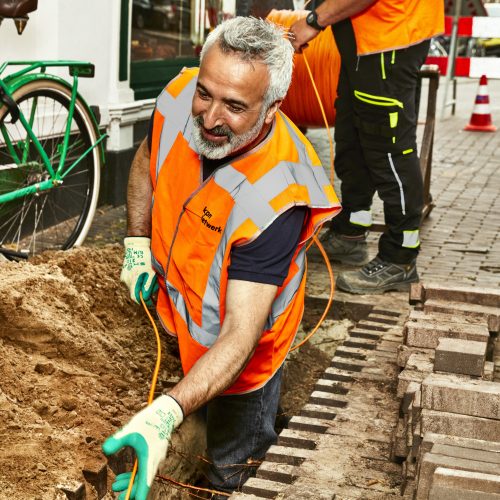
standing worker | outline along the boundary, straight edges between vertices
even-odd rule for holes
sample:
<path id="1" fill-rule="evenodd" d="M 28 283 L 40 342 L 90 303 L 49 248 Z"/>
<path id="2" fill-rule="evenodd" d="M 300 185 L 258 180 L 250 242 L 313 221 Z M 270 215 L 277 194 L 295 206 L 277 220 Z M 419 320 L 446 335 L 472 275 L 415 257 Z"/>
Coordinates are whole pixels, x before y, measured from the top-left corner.
<path id="1" fill-rule="evenodd" d="M 238 17 L 220 24 L 206 39 L 198 69 L 184 69 L 159 96 L 153 117 L 151 151 L 145 139 L 133 160 L 128 187 L 128 236 L 125 240 L 125 256 L 121 279 L 128 285 L 132 299 L 138 302 L 140 293 L 147 300 L 158 286 L 157 313 L 164 328 L 178 338 L 184 377 L 168 394 L 159 397 L 104 443 L 103 450 L 109 455 L 128 445 L 134 447 L 138 458 L 138 472 L 134 488 L 135 498 L 145 500 L 161 459 L 165 458 L 170 436 L 185 416 L 206 405 L 209 477 L 215 489 L 229 493 L 241 486 L 255 464 L 276 440 L 274 425 L 279 400 L 282 365 L 297 332 L 304 306 L 305 272 L 305 244 L 319 224 L 333 217 L 341 207 L 311 144 L 278 109 L 286 94 L 292 77 L 293 48 L 281 29 L 262 19 Z M 130 473 L 117 478 L 113 490 L 123 492 L 129 482 Z"/>
<path id="2" fill-rule="evenodd" d="M 364 265 L 360 270 L 340 273 L 337 279 L 337 287 L 343 291 L 362 294 L 408 289 L 410 283 L 418 280 L 416 260 L 420 246 L 419 229 L 423 205 L 423 184 L 416 144 L 416 94 L 419 70 L 426 58 L 431 38 L 444 30 L 444 6 L 442 0 L 327 0 L 291 27 L 294 49 L 299 51 L 328 26 L 332 25 L 333 34 L 341 56 L 341 67 L 337 92 L 335 132 L 335 172 L 340 179 L 343 211 L 332 222 L 324 240 L 326 249 L 331 260 L 353 265 Z M 387 230 L 380 236 L 377 256 L 369 262 L 366 241 L 367 232 L 372 223 L 371 206 L 375 190 L 383 202 Z"/>

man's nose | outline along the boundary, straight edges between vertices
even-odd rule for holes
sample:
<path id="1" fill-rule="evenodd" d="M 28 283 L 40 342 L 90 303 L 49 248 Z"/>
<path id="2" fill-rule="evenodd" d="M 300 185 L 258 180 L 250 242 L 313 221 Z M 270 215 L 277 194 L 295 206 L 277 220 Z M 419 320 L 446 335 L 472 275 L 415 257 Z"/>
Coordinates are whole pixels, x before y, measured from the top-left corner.
<path id="1" fill-rule="evenodd" d="M 220 107 L 217 103 L 212 102 L 205 111 L 202 115 L 203 119 L 203 125 L 206 129 L 210 130 L 217 126 L 224 124 L 223 115 L 222 111 Z"/>

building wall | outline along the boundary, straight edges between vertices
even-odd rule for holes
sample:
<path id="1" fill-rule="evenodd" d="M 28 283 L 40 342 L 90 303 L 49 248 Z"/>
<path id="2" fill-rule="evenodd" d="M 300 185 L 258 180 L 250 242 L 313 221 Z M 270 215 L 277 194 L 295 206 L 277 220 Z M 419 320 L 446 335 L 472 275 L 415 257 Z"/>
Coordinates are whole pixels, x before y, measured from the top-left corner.
<path id="1" fill-rule="evenodd" d="M 91 79 L 79 78 L 79 92 L 90 105 L 98 105 L 101 113 L 100 127 L 108 133 L 106 163 L 103 174 L 100 203 L 117 205 L 124 203 L 129 166 L 138 142 L 134 140 L 134 129 L 148 118 L 154 105 L 153 100 L 136 102 L 128 80 L 119 82 L 120 27 L 122 0 L 40 0 L 36 11 L 30 14 L 28 23 L 23 34 L 19 36 L 12 20 L 6 18 L 0 27 L 1 60 L 61 60 L 66 59 L 87 61 L 95 64 L 95 77 Z M 67 68 L 50 68 L 51 72 L 71 81 Z M 130 47 L 130 35 L 125 42 L 126 48 Z M 129 13 L 132 0 L 128 0 Z"/>
<path id="2" fill-rule="evenodd" d="M 120 41 L 120 18 L 121 0 L 39 0 L 37 10 L 29 15 L 30 19 L 23 34 L 19 36 L 11 19 L 5 20 L 0 28 L 0 45 L 2 49 L 2 60 L 73 59 L 88 61 L 96 65 L 95 79 L 81 79 L 79 88 L 81 93 L 88 102 L 101 107 L 103 124 L 109 123 L 108 109 L 109 105 L 133 101 L 133 94 L 127 82 L 118 82 L 118 68 Z M 70 79 L 67 69 L 53 70 L 63 78 Z"/>

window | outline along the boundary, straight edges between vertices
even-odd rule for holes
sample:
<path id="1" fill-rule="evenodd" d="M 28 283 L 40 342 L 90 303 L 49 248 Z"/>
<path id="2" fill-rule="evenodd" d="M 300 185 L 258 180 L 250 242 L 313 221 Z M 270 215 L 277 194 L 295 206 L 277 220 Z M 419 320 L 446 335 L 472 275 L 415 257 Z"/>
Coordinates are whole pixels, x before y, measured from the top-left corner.
<path id="1" fill-rule="evenodd" d="M 132 0 L 131 29 L 131 74 L 130 83 L 135 92 L 136 99 L 156 97 L 168 81 L 172 78 L 185 66 L 197 66 L 199 53 L 207 33 L 222 20 L 235 15 L 235 0 Z"/>

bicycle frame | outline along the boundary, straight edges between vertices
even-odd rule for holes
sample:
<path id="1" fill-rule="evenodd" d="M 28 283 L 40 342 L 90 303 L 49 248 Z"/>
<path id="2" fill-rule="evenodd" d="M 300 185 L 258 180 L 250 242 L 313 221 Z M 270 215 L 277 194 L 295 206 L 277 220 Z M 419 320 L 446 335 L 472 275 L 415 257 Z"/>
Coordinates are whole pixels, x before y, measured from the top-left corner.
<path id="1" fill-rule="evenodd" d="M 27 134 L 22 151 L 22 157 L 19 157 L 9 137 L 4 123 L 0 124 L 0 129 L 10 155 L 18 168 L 28 165 L 26 161 L 31 144 L 35 147 L 39 154 L 45 167 L 50 175 L 50 179 L 7 193 L 0 195 L 0 203 L 7 202 L 42 191 L 50 189 L 63 183 L 65 178 L 80 162 L 86 156 L 97 146 L 103 148 L 101 144 L 108 134 L 100 134 L 95 122 L 98 140 L 93 144 L 66 169 L 65 166 L 76 100 L 78 96 L 78 77 L 94 77 L 94 68 L 93 64 L 76 61 L 14 61 L 5 63 L 0 66 L 0 76 L 7 67 L 21 65 L 26 67 L 9 75 L 4 79 L 0 79 L 0 93 L 14 102 L 12 97 L 15 90 L 24 84 L 36 78 L 40 78 L 41 73 L 44 78 L 58 80 L 71 89 L 71 98 L 63 141 L 58 165 L 55 169 L 32 129 L 36 113 L 36 100 L 29 117 L 25 117 L 21 110 L 17 107 L 18 118 Z M 68 67 L 70 74 L 73 78 L 73 82 L 71 86 L 64 80 L 46 73 L 46 67 Z M 0 106 L 6 106 L 10 109 L 6 102 L 0 100 Z M 93 113 L 89 109 L 91 117 L 95 120 Z M 40 73 L 32 73 L 40 68 Z"/>

